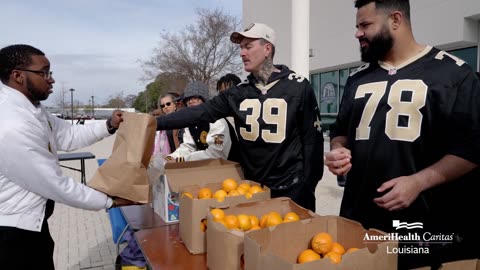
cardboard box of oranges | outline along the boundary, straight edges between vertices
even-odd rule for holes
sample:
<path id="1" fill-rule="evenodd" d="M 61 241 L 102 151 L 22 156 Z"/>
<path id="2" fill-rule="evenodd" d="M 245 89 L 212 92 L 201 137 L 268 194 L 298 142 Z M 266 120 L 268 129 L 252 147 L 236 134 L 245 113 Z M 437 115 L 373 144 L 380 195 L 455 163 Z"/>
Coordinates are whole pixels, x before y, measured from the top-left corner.
<path id="1" fill-rule="evenodd" d="M 270 198 L 270 190 L 266 187 L 261 187 L 257 182 L 246 180 L 239 180 L 242 178 L 234 178 L 224 174 L 220 174 L 210 169 L 208 173 L 209 180 L 215 179 L 214 182 L 203 184 L 199 181 L 202 175 L 196 173 L 192 179 L 198 184 L 182 187 L 180 197 L 180 204 L 181 208 L 180 215 L 180 236 L 190 253 L 194 254 L 198 254 L 206 252 L 206 219 L 210 209 L 213 208 L 231 206 L 241 203 L 265 200 Z"/>
<path id="2" fill-rule="evenodd" d="M 202 186 L 209 183 L 217 183 L 222 181 L 226 178 L 242 179 L 243 175 L 240 164 L 222 159 L 211 159 L 209 160 L 196 161 L 177 163 L 167 163 L 165 166 L 165 171 L 163 175 L 158 171 L 154 169 L 149 169 L 149 178 L 152 188 L 152 208 L 165 222 L 170 223 L 178 222 L 180 217 L 179 212 L 180 192 L 184 186 L 197 185 Z"/>
<path id="3" fill-rule="evenodd" d="M 234 206 L 223 208 L 212 208 L 208 216 L 207 233 L 207 267 L 212 270 L 234 269 L 243 270 L 244 236 L 250 232 L 264 228 L 274 228 L 274 226 L 283 226 L 284 223 L 297 221 L 311 218 L 318 215 L 298 205 L 288 198 L 283 197 L 248 203 L 244 203 Z M 266 269 L 276 269 L 274 268 L 263 268 Z"/>
<path id="4" fill-rule="evenodd" d="M 364 241 L 365 235 L 385 235 L 385 233 L 374 229 L 366 230 L 357 222 L 337 216 L 320 216 L 307 220 L 288 223 L 269 229 L 256 230 L 246 234 L 244 243 L 245 253 L 244 257 L 246 269 L 253 270 L 269 269 L 284 270 L 294 270 L 333 269 L 337 270 L 356 269 L 383 270 L 397 269 L 397 254 L 392 254 L 387 251 L 399 246 L 397 241 Z"/>

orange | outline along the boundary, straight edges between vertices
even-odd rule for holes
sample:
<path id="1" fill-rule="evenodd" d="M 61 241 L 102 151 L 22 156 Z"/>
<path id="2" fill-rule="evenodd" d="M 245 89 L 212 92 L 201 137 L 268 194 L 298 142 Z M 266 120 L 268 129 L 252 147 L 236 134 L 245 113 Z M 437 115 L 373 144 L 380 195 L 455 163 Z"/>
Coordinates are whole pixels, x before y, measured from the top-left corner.
<path id="1" fill-rule="evenodd" d="M 266 223 L 266 226 L 275 226 L 283 222 L 283 220 L 281 216 L 278 212 L 273 211 L 269 213 L 268 216 Z"/>
<path id="2" fill-rule="evenodd" d="M 258 217 L 254 216 L 255 215 L 250 215 L 249 217 L 251 222 L 251 226 L 253 227 L 255 226 L 259 226 L 259 221 Z"/>
<path id="3" fill-rule="evenodd" d="M 250 218 L 249 216 L 244 214 L 241 214 L 237 216 L 238 222 L 239 224 L 239 228 L 244 231 L 250 230 L 251 226 L 252 227 Z"/>
<path id="4" fill-rule="evenodd" d="M 228 194 L 228 196 L 237 196 L 241 195 L 238 191 L 234 189 L 235 190 L 231 190 Z"/>
<path id="5" fill-rule="evenodd" d="M 266 223 L 268 219 L 268 214 L 266 214 L 262 216 L 260 220 L 259 226 L 262 228 L 266 227 Z"/>
<path id="6" fill-rule="evenodd" d="M 225 216 L 225 214 L 223 210 L 218 208 L 215 208 L 210 211 L 213 217 L 213 220 L 216 221 L 223 220 Z"/>
<path id="7" fill-rule="evenodd" d="M 193 195 L 189 192 L 184 192 L 182 195 L 182 197 L 185 196 L 190 198 L 193 199 Z"/>
<path id="8" fill-rule="evenodd" d="M 245 189 L 241 188 L 237 188 L 236 191 L 241 195 L 245 195 L 247 192 Z"/>
<path id="9" fill-rule="evenodd" d="M 329 253 L 325 254 L 324 258 L 329 258 L 331 262 L 331 263 L 336 264 L 340 263 L 341 261 L 341 255 L 335 252 L 327 252 Z"/>
<path id="10" fill-rule="evenodd" d="M 347 253 L 354 252 L 358 250 L 359 250 L 359 248 L 353 247 L 351 248 L 350 248 L 345 252 Z"/>
<path id="11" fill-rule="evenodd" d="M 215 191 L 214 195 L 213 193 L 213 198 L 215 198 L 218 202 L 222 202 L 224 201 L 226 196 L 227 196 L 227 193 L 222 189 Z"/>
<path id="12" fill-rule="evenodd" d="M 311 249 L 306 249 L 300 253 L 297 259 L 297 262 L 301 264 L 304 263 L 313 261 L 321 259 L 320 255 L 313 250 Z"/>
<path id="13" fill-rule="evenodd" d="M 333 241 L 333 240 L 330 234 L 325 232 L 322 232 L 317 234 L 312 238 L 311 243 L 312 249 L 316 252 L 323 255 L 329 253 L 332 247 Z"/>
<path id="14" fill-rule="evenodd" d="M 259 186 L 255 185 L 253 186 L 249 189 L 250 194 L 251 193 L 254 194 L 259 192 L 263 192 L 263 189 Z"/>
<path id="15" fill-rule="evenodd" d="M 296 221 L 300 220 L 299 215 L 294 212 L 289 212 L 284 216 L 283 221 L 284 223 L 289 222 Z"/>
<path id="16" fill-rule="evenodd" d="M 239 229 L 240 227 L 239 222 L 237 216 L 233 215 L 227 215 L 226 217 L 225 215 L 224 221 L 227 228 L 232 229 Z"/>
<path id="17" fill-rule="evenodd" d="M 252 186 L 248 183 L 241 183 L 238 187 L 237 189 L 245 189 L 243 190 L 248 191 L 251 187 Z"/>
<path id="18" fill-rule="evenodd" d="M 337 242 L 334 242 L 332 245 L 331 252 L 333 252 L 337 253 L 341 255 L 345 254 L 345 249 L 342 245 Z"/>
<path id="19" fill-rule="evenodd" d="M 225 179 L 222 183 L 222 189 L 226 191 L 227 193 L 231 191 L 236 189 L 238 185 L 236 181 L 236 180 L 229 178 L 227 179 Z"/>
<path id="20" fill-rule="evenodd" d="M 246 199 L 251 199 L 253 196 L 254 195 L 250 192 L 246 192 L 245 195 Z"/>
<path id="21" fill-rule="evenodd" d="M 198 198 L 201 199 L 208 199 L 212 198 L 212 191 L 208 188 L 201 188 L 198 192 Z"/>

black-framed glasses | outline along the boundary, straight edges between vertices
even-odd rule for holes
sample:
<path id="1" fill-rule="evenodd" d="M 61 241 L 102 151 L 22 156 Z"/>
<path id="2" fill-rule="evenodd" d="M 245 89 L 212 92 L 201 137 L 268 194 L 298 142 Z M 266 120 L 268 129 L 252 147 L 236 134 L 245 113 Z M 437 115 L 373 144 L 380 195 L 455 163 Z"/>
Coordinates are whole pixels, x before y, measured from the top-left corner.
<path id="1" fill-rule="evenodd" d="M 48 80 L 53 77 L 52 76 L 53 72 L 52 71 L 38 70 L 21 69 L 17 69 L 17 70 L 30 72 L 34 73 L 38 75 L 42 75 L 44 78 L 44 79 Z"/>
<path id="2" fill-rule="evenodd" d="M 163 108 L 167 106 L 167 107 L 171 106 L 172 102 L 166 102 L 165 104 L 161 104 L 160 107 Z"/>

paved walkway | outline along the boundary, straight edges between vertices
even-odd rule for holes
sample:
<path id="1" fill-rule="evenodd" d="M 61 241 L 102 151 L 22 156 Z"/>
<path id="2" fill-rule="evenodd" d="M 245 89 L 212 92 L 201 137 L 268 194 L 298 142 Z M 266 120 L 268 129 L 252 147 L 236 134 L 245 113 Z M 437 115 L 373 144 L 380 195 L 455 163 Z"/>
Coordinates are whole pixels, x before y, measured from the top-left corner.
<path id="1" fill-rule="evenodd" d="M 56 270 L 77 270 L 81 269 L 96 270 L 114 270 L 114 264 L 116 249 L 112 239 L 112 234 L 109 220 L 107 214 L 104 210 L 96 212 L 78 209 L 67 206 L 57 203 L 53 214 L 49 221 L 50 228 L 52 236 L 56 244 L 54 257 Z M 316 206 L 318 215 L 338 215 L 341 197 L 343 193 L 343 189 L 337 186 L 336 177 L 325 168 L 324 176 L 318 185 L 316 191 L 317 202 Z M 88 151 L 94 153 L 97 158 L 108 158 L 111 152 L 115 136 L 112 136 L 91 146 L 78 150 L 78 152 Z M 96 160 L 86 160 L 86 172 L 87 182 L 93 175 L 98 167 Z M 71 176 L 80 182 L 80 173 L 64 168 L 64 173 Z M 80 161 L 68 161 L 61 164 L 74 167 L 80 167 Z M 327 151 L 327 142 L 324 147 Z"/>

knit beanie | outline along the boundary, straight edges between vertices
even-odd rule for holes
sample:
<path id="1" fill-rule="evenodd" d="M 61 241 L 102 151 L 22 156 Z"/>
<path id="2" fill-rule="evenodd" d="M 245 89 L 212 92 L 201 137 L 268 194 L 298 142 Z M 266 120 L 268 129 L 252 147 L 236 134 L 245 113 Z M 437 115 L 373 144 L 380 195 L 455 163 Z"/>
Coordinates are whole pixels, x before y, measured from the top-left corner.
<path id="1" fill-rule="evenodd" d="M 202 99 L 204 103 L 205 102 L 209 100 L 209 97 L 208 88 L 206 84 L 202 82 L 198 81 L 193 81 L 195 82 L 191 82 L 187 85 L 183 94 L 183 100 L 184 100 L 191 97 L 198 97 Z"/>

